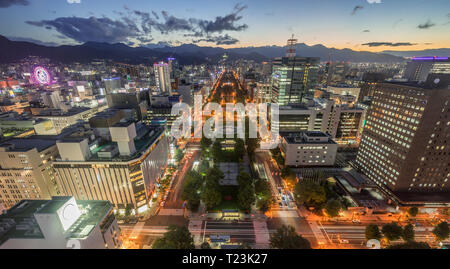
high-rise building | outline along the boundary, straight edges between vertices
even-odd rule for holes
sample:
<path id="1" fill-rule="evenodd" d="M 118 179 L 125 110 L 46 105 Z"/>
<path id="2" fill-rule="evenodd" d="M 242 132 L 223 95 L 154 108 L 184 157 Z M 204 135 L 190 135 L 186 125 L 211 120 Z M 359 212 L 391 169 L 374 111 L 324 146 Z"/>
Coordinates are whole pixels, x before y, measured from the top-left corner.
<path id="1" fill-rule="evenodd" d="M 305 102 L 307 98 L 314 96 L 314 88 L 317 82 L 318 66 L 320 58 L 312 57 L 283 57 L 273 59 L 272 86 L 272 102 L 281 105 L 287 105 L 291 103 L 298 103 Z"/>
<path id="2" fill-rule="evenodd" d="M 120 232 L 111 203 L 107 201 L 77 201 L 72 197 L 63 197 L 53 197 L 52 200 L 23 200 L 19 202 L 11 208 L 4 214 L 0 216 L 0 249 L 111 249 L 115 249 L 120 248 L 122 244 Z"/>
<path id="3" fill-rule="evenodd" d="M 172 90 L 171 87 L 170 69 L 168 64 L 163 62 L 159 62 L 154 64 L 154 69 L 156 86 L 157 86 L 159 94 L 167 94 L 171 95 Z"/>
<path id="4" fill-rule="evenodd" d="M 450 61 L 449 57 L 415 57 L 407 64 L 404 76 L 407 80 L 411 81 L 415 81 L 422 82 L 426 81 L 429 74 L 450 74 Z"/>
<path id="5" fill-rule="evenodd" d="M 384 190 L 393 193 L 428 193 L 428 199 L 434 193 L 450 191 L 449 177 L 450 149 L 449 145 L 450 137 L 450 92 L 449 83 L 436 78 L 435 80 L 431 79 L 426 84 L 398 83 L 384 83 L 378 84 L 375 90 L 372 103 L 368 112 L 356 162 L 362 172 Z M 402 200 L 408 200 L 409 196 L 403 196 Z"/>
<path id="6" fill-rule="evenodd" d="M 163 127 L 157 127 L 151 128 L 144 125 L 131 122 L 120 122 L 110 127 L 111 141 L 104 140 L 101 146 L 94 142 L 98 139 L 91 136 L 72 139 L 63 139 L 57 142 L 60 157 L 52 164 L 58 174 L 58 185 L 63 195 L 70 195 L 81 200 L 109 200 L 119 211 L 130 207 L 138 214 L 144 214 L 149 207 L 159 181 L 168 162 L 169 154 L 169 143 Z"/>
<path id="7" fill-rule="evenodd" d="M 23 138 L 25 139 L 12 139 L 4 143 L 0 144 L 0 203 L 2 202 L 7 209 L 24 199 L 47 199 L 52 196 L 61 194 L 57 186 L 56 174 L 52 166 L 52 162 L 58 157 L 58 150 L 56 146 L 56 141 L 51 139 Z"/>

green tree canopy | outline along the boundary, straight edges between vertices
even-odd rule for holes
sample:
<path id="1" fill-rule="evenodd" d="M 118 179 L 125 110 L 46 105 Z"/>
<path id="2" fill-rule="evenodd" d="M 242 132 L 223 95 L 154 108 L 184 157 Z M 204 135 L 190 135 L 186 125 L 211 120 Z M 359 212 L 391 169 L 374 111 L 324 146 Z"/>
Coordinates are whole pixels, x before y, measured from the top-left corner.
<path id="1" fill-rule="evenodd" d="M 187 207 L 190 209 L 196 209 L 200 203 L 200 194 L 203 182 L 203 179 L 201 175 L 197 172 L 193 171 L 189 171 L 186 176 L 185 182 L 182 194 L 182 199 L 186 201 L 187 201 Z"/>
<path id="2" fill-rule="evenodd" d="M 402 237 L 403 233 L 403 229 L 397 223 L 393 222 L 388 224 L 383 225 L 382 230 L 382 232 L 386 238 L 390 241 L 399 239 Z"/>
<path id="3" fill-rule="evenodd" d="M 155 249 L 195 249 L 193 238 L 187 228 L 173 225 L 170 225 L 167 232 L 162 237 L 155 240 L 152 247 Z"/>
<path id="4" fill-rule="evenodd" d="M 413 217 L 417 216 L 417 215 L 419 211 L 417 207 L 410 207 L 408 210 L 408 214 Z"/>
<path id="5" fill-rule="evenodd" d="M 427 243 L 423 242 L 420 242 L 411 241 L 407 242 L 398 244 L 393 244 L 388 246 L 387 249 L 430 249 L 430 247 Z"/>
<path id="6" fill-rule="evenodd" d="M 208 242 L 204 242 L 200 245 L 200 249 L 211 249 L 211 247 L 209 243 Z"/>
<path id="7" fill-rule="evenodd" d="M 414 241 L 415 236 L 414 227 L 412 224 L 408 224 L 403 228 L 403 232 L 402 236 L 403 240 L 408 241 Z"/>
<path id="8" fill-rule="evenodd" d="M 216 139 L 214 143 L 213 142 L 212 150 L 212 154 L 214 162 L 217 163 L 223 159 L 223 154 L 222 147 L 221 143 L 219 139 Z"/>
<path id="9" fill-rule="evenodd" d="M 271 248 L 280 249 L 312 249 L 309 241 L 296 233 L 295 228 L 291 226 L 287 226 L 283 225 L 283 226 L 277 229 L 277 231 L 270 236 L 270 244 Z"/>
<path id="10" fill-rule="evenodd" d="M 241 160 L 242 160 L 246 150 L 245 149 L 244 141 L 243 140 L 238 138 L 238 139 L 235 140 L 234 151 L 234 153 L 236 157 L 236 159 Z"/>
<path id="11" fill-rule="evenodd" d="M 436 225 L 432 232 L 436 237 L 438 240 L 442 241 L 448 238 L 449 238 L 449 234 L 450 232 L 448 223 L 444 221 L 444 222 L 439 223 L 437 226 Z"/>
<path id="12" fill-rule="evenodd" d="M 340 201 L 338 200 L 332 199 L 328 201 L 327 202 L 325 205 L 325 210 L 327 214 L 331 217 L 337 217 L 339 214 L 340 209 L 341 211 L 342 206 Z"/>
<path id="13" fill-rule="evenodd" d="M 202 151 L 207 149 L 211 146 L 212 142 L 213 141 L 205 136 L 202 136 L 200 143 Z"/>
<path id="14" fill-rule="evenodd" d="M 303 204 L 309 206 L 315 206 L 323 204 L 326 200 L 326 194 L 323 186 L 312 181 L 306 180 L 301 180 L 295 187 L 294 193 L 296 201 L 300 204 Z"/>
<path id="15" fill-rule="evenodd" d="M 206 204 L 208 208 L 211 208 L 216 206 L 221 203 L 222 199 L 222 195 L 220 191 L 219 180 L 223 178 L 224 176 L 221 170 L 215 167 L 213 167 L 208 170 L 205 177 L 205 183 L 201 196 L 201 200 Z"/>
<path id="16" fill-rule="evenodd" d="M 246 184 L 242 185 L 239 185 L 238 193 L 237 198 L 238 198 L 238 202 L 242 210 L 246 211 L 250 211 L 252 205 L 254 204 L 255 200 L 254 189 L 253 184 Z"/>
<path id="17" fill-rule="evenodd" d="M 380 240 L 382 236 L 380 231 L 377 225 L 373 224 L 370 224 L 366 226 L 365 232 L 366 240 L 377 239 L 375 240 Z"/>
<path id="18" fill-rule="evenodd" d="M 175 153 L 175 157 L 174 157 L 176 161 L 176 162 L 180 162 L 184 156 L 184 154 L 182 150 L 181 149 L 177 149 Z"/>

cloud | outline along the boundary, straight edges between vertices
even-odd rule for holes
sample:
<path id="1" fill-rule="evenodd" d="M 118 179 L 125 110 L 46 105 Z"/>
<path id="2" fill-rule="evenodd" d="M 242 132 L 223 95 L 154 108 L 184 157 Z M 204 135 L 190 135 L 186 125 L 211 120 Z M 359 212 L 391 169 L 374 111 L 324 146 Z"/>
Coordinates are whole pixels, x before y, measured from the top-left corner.
<path id="1" fill-rule="evenodd" d="M 19 5 L 26 6 L 30 4 L 28 0 L 0 0 L 0 8 L 7 8 L 14 5 Z"/>
<path id="2" fill-rule="evenodd" d="M 166 11 L 156 12 L 151 10 L 149 11 L 134 10 L 125 5 L 122 11 L 113 11 L 118 15 L 118 19 L 111 19 L 104 16 L 100 18 L 93 16 L 87 18 L 72 16 L 74 17 L 62 17 L 51 20 L 31 21 L 26 21 L 27 24 L 56 31 L 60 34 L 79 42 L 85 42 L 89 41 L 113 43 L 122 42 L 126 44 L 141 45 L 149 44 L 153 39 L 152 35 L 156 31 L 163 35 L 167 35 L 171 33 L 183 33 L 183 36 L 193 42 L 210 42 L 219 45 L 226 45 L 238 43 L 240 41 L 232 37 L 226 32 L 237 31 L 243 31 L 247 29 L 248 25 L 244 23 L 238 23 L 243 19 L 241 12 L 247 8 L 245 5 L 237 4 L 230 13 L 223 16 L 217 16 L 212 20 L 193 18 L 183 18 L 175 16 Z"/>
<path id="3" fill-rule="evenodd" d="M 437 24 L 433 23 L 429 20 L 426 22 L 418 25 L 417 28 L 422 29 L 428 29 L 436 25 Z"/>
<path id="4" fill-rule="evenodd" d="M 368 0 L 366 1 L 370 4 L 378 4 L 382 3 L 382 0 Z"/>
<path id="5" fill-rule="evenodd" d="M 81 0 L 67 0 L 67 3 L 72 4 L 80 4 L 81 2 Z"/>
<path id="6" fill-rule="evenodd" d="M 385 46 L 395 47 L 402 46 L 412 46 L 417 45 L 416 43 L 404 42 L 395 43 L 389 42 L 371 42 L 362 44 L 364 46 L 374 47 Z"/>
<path id="7" fill-rule="evenodd" d="M 227 34 L 225 35 L 217 36 L 213 36 L 201 39 L 193 40 L 193 43 L 206 42 L 210 43 L 214 43 L 217 45 L 230 45 L 235 44 L 239 42 L 239 40 L 230 36 Z"/>
<path id="8" fill-rule="evenodd" d="M 232 13 L 224 16 L 218 16 L 213 20 L 202 20 L 198 21 L 198 24 L 201 29 L 202 30 L 207 33 L 212 33 L 216 32 L 220 33 L 224 31 L 242 31 L 248 28 L 248 24 L 244 24 L 236 25 L 235 23 L 241 20 L 243 18 L 238 14 L 248 7 L 245 5 L 243 6 L 239 4 L 236 4 Z"/>
<path id="9" fill-rule="evenodd" d="M 367 33 L 371 31 L 367 29 L 365 30 L 364 30 L 361 32 Z"/>
<path id="10" fill-rule="evenodd" d="M 363 6 L 358 5 L 354 7 L 352 12 L 351 15 L 355 15 L 357 11 L 358 11 L 364 8 Z"/>
<path id="11" fill-rule="evenodd" d="M 86 42 L 90 41 L 114 43 L 119 42 L 125 42 L 128 38 L 140 36 L 137 26 L 131 21 L 112 20 L 106 17 L 100 18 L 92 17 L 88 18 L 74 17 L 61 17 L 53 20 L 31 21 L 27 21 L 28 24 L 40 27 L 50 27 L 61 34 L 80 42 Z"/>

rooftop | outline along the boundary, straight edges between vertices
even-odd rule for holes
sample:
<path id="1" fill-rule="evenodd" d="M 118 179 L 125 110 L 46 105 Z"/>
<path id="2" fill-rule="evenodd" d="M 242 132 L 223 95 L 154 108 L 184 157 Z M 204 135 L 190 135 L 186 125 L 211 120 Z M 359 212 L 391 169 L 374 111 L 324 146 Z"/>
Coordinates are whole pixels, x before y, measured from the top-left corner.
<path id="1" fill-rule="evenodd" d="M 11 150 L 12 152 L 17 151 L 28 151 L 34 148 L 36 148 L 38 152 L 40 152 L 56 144 L 56 140 L 49 139 L 27 138 L 13 138 L 15 139 L 8 140 L 0 144 L 0 147 L 4 147 L 7 146 L 12 145 L 15 147 Z"/>
<path id="2" fill-rule="evenodd" d="M 58 209 L 72 197 L 53 197 L 52 200 L 23 200 L 11 208 L 4 214 L 0 216 L 0 245 L 10 238 L 45 238 L 35 218 L 35 214 L 55 214 Z M 105 216 L 110 211 L 112 207 L 109 201 L 87 201 L 81 200 L 76 202 L 82 214 L 68 230 L 65 234 L 65 238 L 85 238 L 89 233 Z"/>

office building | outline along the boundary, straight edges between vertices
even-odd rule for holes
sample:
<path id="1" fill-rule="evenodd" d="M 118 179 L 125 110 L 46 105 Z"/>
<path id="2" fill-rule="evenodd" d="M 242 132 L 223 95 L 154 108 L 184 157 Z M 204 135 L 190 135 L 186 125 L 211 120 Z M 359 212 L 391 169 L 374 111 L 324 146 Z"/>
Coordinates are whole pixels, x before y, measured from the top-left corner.
<path id="1" fill-rule="evenodd" d="M 280 149 L 285 159 L 285 165 L 295 167 L 333 166 L 335 162 L 336 154 L 338 146 L 331 138 L 330 136 L 322 132 L 312 131 L 305 131 L 307 132 L 284 133 L 280 133 L 281 138 Z"/>
<path id="2" fill-rule="evenodd" d="M 157 127 L 151 128 L 140 123 L 136 124 L 132 122 L 120 122 L 110 127 L 111 139 L 98 142 L 96 137 L 89 136 L 70 139 L 62 139 L 56 143 L 61 157 L 55 161 L 53 165 L 58 174 L 58 185 L 64 195 L 70 195 L 82 200 L 109 200 L 115 208 L 123 210 L 129 206 L 138 214 L 144 214 L 148 209 L 157 185 L 164 171 L 169 159 L 169 144 L 163 127 Z"/>
<path id="3" fill-rule="evenodd" d="M 447 57 L 414 57 L 407 65 L 405 70 L 404 77 L 409 81 L 414 81 L 423 82 L 427 80 L 429 74 L 450 74 L 450 59 Z"/>
<path id="4" fill-rule="evenodd" d="M 382 83 L 377 85 L 371 106 L 368 112 L 356 162 L 362 172 L 385 191 L 395 193 L 425 193 L 425 197 L 431 198 L 433 194 L 444 192 L 448 193 L 450 189 L 449 178 L 450 149 L 449 145 L 450 133 L 450 90 L 448 81 L 431 78 L 426 84 L 404 83 Z M 407 200 L 411 198 L 406 195 L 401 200 Z"/>
<path id="5" fill-rule="evenodd" d="M 283 57 L 274 59 L 273 63 L 272 84 L 272 102 L 281 105 L 287 105 L 291 103 L 298 103 L 305 102 L 307 98 L 311 98 L 314 94 L 314 88 L 317 83 L 317 79 L 319 58 L 311 57 Z"/>
<path id="6" fill-rule="evenodd" d="M 22 139 L 12 139 L 0 144 L 0 200 L 7 209 L 23 199 L 47 199 L 54 195 L 61 195 L 57 185 L 56 175 L 51 163 L 58 157 L 58 151 L 56 145 L 56 141 L 51 139 L 24 138 Z"/>
<path id="7" fill-rule="evenodd" d="M 0 216 L 0 249 L 117 249 L 121 247 L 121 239 L 120 230 L 115 218 L 112 205 L 107 201 L 77 201 L 72 197 L 63 197 L 53 197 L 52 200 L 23 200 L 19 202 L 4 214 Z"/>
<path id="8" fill-rule="evenodd" d="M 160 94 L 166 94 L 171 95 L 172 93 L 171 82 L 170 73 L 170 69 L 168 64 L 163 62 L 158 62 L 160 63 L 155 63 L 154 66 L 155 80 L 159 95 Z"/>
<path id="9" fill-rule="evenodd" d="M 111 78 L 105 78 L 103 79 L 105 87 L 105 93 L 103 94 L 108 94 L 116 92 L 121 89 L 121 78 L 119 77 L 113 77 Z"/>

